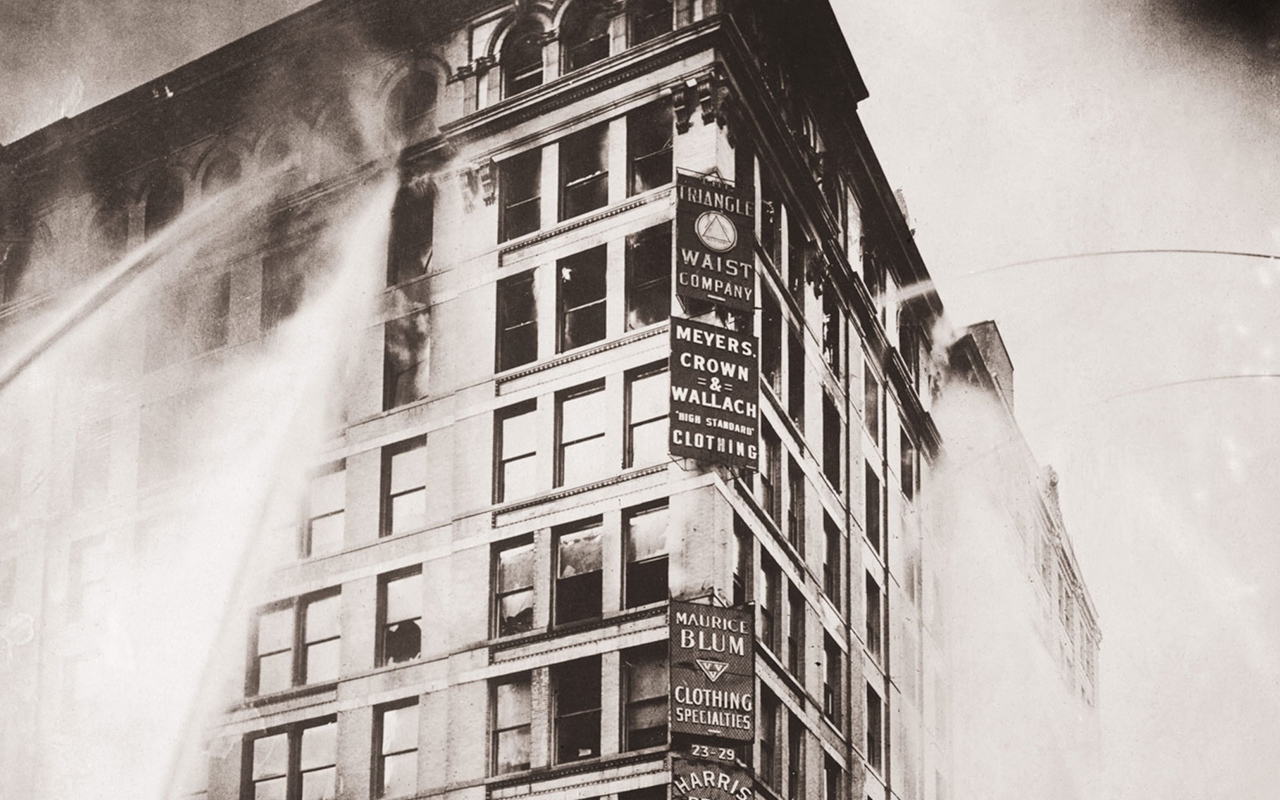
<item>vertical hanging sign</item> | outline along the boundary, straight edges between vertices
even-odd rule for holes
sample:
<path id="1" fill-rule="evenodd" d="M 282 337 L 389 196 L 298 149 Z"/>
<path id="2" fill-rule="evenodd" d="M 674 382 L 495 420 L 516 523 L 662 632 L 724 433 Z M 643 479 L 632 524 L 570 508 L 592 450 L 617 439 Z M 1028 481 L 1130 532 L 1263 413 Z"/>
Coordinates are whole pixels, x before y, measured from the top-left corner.
<path id="1" fill-rule="evenodd" d="M 701 738 L 750 742 L 755 739 L 755 669 L 753 619 L 751 611 L 684 602 L 673 601 L 670 606 L 671 730 L 673 734 L 691 734 Z"/>
<path id="2" fill-rule="evenodd" d="M 755 337 L 724 328 L 673 316 L 671 320 L 669 454 L 738 468 L 755 469 L 758 463 L 759 397 L 758 341 Z"/>
<path id="3" fill-rule="evenodd" d="M 676 295 L 681 299 L 708 301 L 751 315 L 756 305 L 754 254 L 754 201 L 751 191 L 732 187 L 724 183 L 693 175 L 677 174 L 676 262 Z"/>

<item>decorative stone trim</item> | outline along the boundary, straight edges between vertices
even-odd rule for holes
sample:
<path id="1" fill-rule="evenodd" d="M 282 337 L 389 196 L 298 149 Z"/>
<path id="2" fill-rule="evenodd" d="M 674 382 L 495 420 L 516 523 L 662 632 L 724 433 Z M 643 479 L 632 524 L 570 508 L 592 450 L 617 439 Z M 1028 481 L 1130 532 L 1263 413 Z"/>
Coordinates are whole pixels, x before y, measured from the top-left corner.
<path id="1" fill-rule="evenodd" d="M 643 468 L 629 471 L 595 482 L 546 494 L 527 500 L 508 505 L 493 511 L 491 517 L 491 527 L 498 527 L 497 521 L 499 516 L 550 503 L 598 489 L 666 471 L 668 464 L 664 462 Z"/>
<path id="2" fill-rule="evenodd" d="M 591 347 L 537 364 L 521 371 L 501 375 L 495 381 L 497 385 L 520 379 L 536 373 L 548 370 L 624 346 L 634 342 L 660 335 L 668 330 L 668 325 L 656 324 L 650 328 Z"/>

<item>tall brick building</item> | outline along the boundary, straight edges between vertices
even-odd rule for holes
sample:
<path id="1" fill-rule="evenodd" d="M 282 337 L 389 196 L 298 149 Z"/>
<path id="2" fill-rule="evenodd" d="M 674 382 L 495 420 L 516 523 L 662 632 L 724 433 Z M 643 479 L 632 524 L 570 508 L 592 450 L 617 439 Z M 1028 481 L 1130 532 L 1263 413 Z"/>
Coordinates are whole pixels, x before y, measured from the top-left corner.
<path id="1" fill-rule="evenodd" d="M 368 125 L 326 95 L 348 91 L 337 72 L 368 88 L 358 104 L 395 143 L 398 181 L 378 308 L 360 331 L 340 425 L 311 469 L 301 522 L 289 527 L 292 556 L 254 597 L 236 694 L 200 734 L 206 749 L 171 792 L 217 800 L 403 797 L 724 798 L 945 800 L 949 795 L 946 650 L 928 504 L 932 462 L 942 444 L 929 410 L 939 380 L 931 331 L 943 308 L 855 111 L 867 92 L 830 8 L 819 0 L 768 3 L 721 0 L 590 0 L 498 2 L 327 0 L 89 111 L 0 149 L 1 323 L 12 330 L 208 197 L 257 177 L 279 189 L 262 216 L 263 243 L 188 276 L 100 361 L 117 391 L 110 415 L 52 405 L 12 426 L 1 467 L 0 620 L 6 634 L 0 767 L 33 797 L 64 796 L 45 776 L 55 755 L 22 732 L 71 724 L 110 633 L 94 611 L 108 573 L 145 554 L 198 368 L 250 349 L 298 312 L 316 239 L 314 215 L 376 169 L 361 161 Z M 1092 687 L 1097 625 L 1077 578 L 1071 622 L 1085 631 L 1079 663 Z M 966 372 L 988 386 L 999 372 L 970 337 Z M 348 64 L 338 48 L 358 39 L 367 55 Z"/>

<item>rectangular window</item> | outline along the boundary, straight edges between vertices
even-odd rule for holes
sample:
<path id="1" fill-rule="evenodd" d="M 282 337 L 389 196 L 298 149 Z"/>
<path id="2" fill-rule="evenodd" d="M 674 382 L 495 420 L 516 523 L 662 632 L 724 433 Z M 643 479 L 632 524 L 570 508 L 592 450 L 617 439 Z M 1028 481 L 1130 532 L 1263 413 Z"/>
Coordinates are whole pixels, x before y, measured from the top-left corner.
<path id="1" fill-rule="evenodd" d="M 787 648 L 787 665 L 788 671 L 804 684 L 806 604 L 802 593 L 795 587 L 790 587 L 788 594 L 788 625 Z"/>
<path id="2" fill-rule="evenodd" d="M 842 333 L 844 318 L 839 306 L 839 301 L 834 287 L 829 280 L 825 280 L 822 299 L 823 317 L 822 328 L 823 360 L 836 376 L 842 375 L 843 364 Z"/>
<path id="3" fill-rule="evenodd" d="M 394 286 L 426 275 L 430 266 L 433 250 L 434 226 L 434 192 L 429 186 L 421 187 L 410 184 L 401 187 L 396 196 L 392 210 L 388 247 L 388 286 Z"/>
<path id="4" fill-rule="evenodd" d="M 251 696 L 273 693 L 295 686 L 336 680 L 340 668 L 341 597 L 338 592 L 330 592 L 263 609 L 258 615 L 250 652 L 254 653 L 249 672 L 247 694 Z"/>
<path id="5" fill-rule="evenodd" d="M 77 432 L 73 478 L 73 503 L 78 509 L 100 503 L 107 499 L 110 461 L 111 426 L 110 417 L 90 421 Z"/>
<path id="6" fill-rule="evenodd" d="M 781 586 L 782 578 L 780 568 L 772 561 L 762 555 L 761 574 L 762 582 L 759 603 L 761 622 L 761 642 L 773 652 L 779 654 L 780 636 Z"/>
<path id="7" fill-rule="evenodd" d="M 838 526 L 828 515 L 824 514 L 824 536 L 825 540 L 823 570 L 823 580 L 824 592 L 839 609 L 841 602 L 841 571 L 843 544 L 843 536 Z"/>
<path id="8" fill-rule="evenodd" d="M 191 414 L 192 399 L 189 393 L 167 397 L 142 406 L 140 416 L 139 464 L 138 481 L 139 487 L 145 487 L 174 478 L 181 471 L 184 461 L 185 429 Z"/>
<path id="9" fill-rule="evenodd" d="M 883 553 L 883 537 L 881 507 L 881 495 L 882 489 L 881 482 L 869 462 L 865 467 L 865 536 L 877 553 Z"/>
<path id="10" fill-rule="evenodd" d="M 224 346 L 227 342 L 230 307 L 231 281 L 230 273 L 223 273 L 195 288 L 197 295 L 191 308 L 192 316 L 185 323 L 190 355 L 197 355 Z"/>
<path id="11" fill-rule="evenodd" d="M 264 256 L 262 271 L 262 295 L 260 311 L 260 327 L 265 332 L 273 329 L 295 313 L 301 305 L 305 294 L 307 273 L 306 267 L 308 260 L 300 248 L 282 246 L 280 250 Z"/>
<path id="12" fill-rule="evenodd" d="M 627 155 L 629 171 L 629 195 L 635 195 L 673 182 L 673 159 L 674 115 L 671 103 L 665 101 L 647 105 L 627 115 Z"/>
<path id="13" fill-rule="evenodd" d="M 600 754 L 601 664 L 599 655 L 555 665 L 550 669 L 554 710 L 555 763 L 560 764 L 595 757 Z"/>
<path id="14" fill-rule="evenodd" d="M 663 602 L 668 599 L 668 507 L 665 501 L 661 504 L 628 511 L 624 517 L 624 534 L 626 538 L 625 607 L 630 608 L 652 603 Z"/>
<path id="15" fill-rule="evenodd" d="M 665 745 L 668 740 L 668 660 L 666 643 L 661 642 L 625 651 L 622 656 L 625 726 L 624 724 L 625 750 L 634 750 Z"/>
<path id="16" fill-rule="evenodd" d="M 671 305 L 671 280 L 673 255 L 670 223 L 664 223 L 628 236 L 626 240 L 626 330 L 633 330 L 668 319 Z"/>
<path id="17" fill-rule="evenodd" d="M 109 549 L 105 535 L 100 534 L 73 541 L 70 546 L 68 569 L 68 586 L 66 598 L 67 617 L 71 620 L 91 618 L 102 611 L 108 584 Z"/>
<path id="18" fill-rule="evenodd" d="M 527 540 L 505 546 L 495 552 L 494 589 L 496 635 L 505 636 L 528 632 L 533 628 L 533 590 L 535 563 L 533 543 Z"/>
<path id="19" fill-rule="evenodd" d="M 600 617 L 602 612 L 602 523 L 597 519 L 583 526 L 574 526 L 558 532 L 556 538 L 555 624 L 565 624 Z"/>
<path id="20" fill-rule="evenodd" d="M 605 448 L 605 428 L 608 418 L 605 406 L 604 383 L 598 382 L 564 392 L 557 397 L 557 425 L 558 435 L 557 458 L 557 486 L 578 486 L 607 474 L 609 466 Z"/>
<path id="21" fill-rule="evenodd" d="M 525 272 L 499 281 L 497 285 L 497 371 L 501 372 L 537 361 L 537 312 L 535 270 Z"/>
<path id="22" fill-rule="evenodd" d="M 557 261 L 557 310 L 558 352 L 563 352 L 605 339 L 606 334 L 606 276 L 607 268 L 606 247 L 602 245 Z"/>
<path id="23" fill-rule="evenodd" d="M 877 771 L 881 771 L 883 767 L 883 718 L 881 697 L 869 683 L 866 688 L 866 747 L 868 766 Z"/>
<path id="24" fill-rule="evenodd" d="M 345 462 L 337 462 L 326 467 L 321 473 L 311 479 L 307 499 L 306 520 L 301 550 L 304 557 L 317 557 L 341 551 L 344 546 L 346 486 Z"/>
<path id="25" fill-rule="evenodd" d="M 533 495 L 537 489 L 537 457 L 536 401 L 531 400 L 499 411 L 495 416 L 496 461 L 495 502 L 503 502 Z"/>
<path id="26" fill-rule="evenodd" d="M 882 663 L 883 615 L 882 593 L 878 584 L 869 572 L 865 580 L 866 602 L 866 647 L 873 660 L 878 664 Z"/>
<path id="27" fill-rule="evenodd" d="M 377 756 L 375 766 L 374 783 L 377 797 L 399 797 L 416 793 L 419 731 L 419 708 L 415 697 L 413 701 L 380 708 L 376 711 L 375 734 L 375 752 Z"/>
<path id="28" fill-rule="evenodd" d="M 531 707 L 531 684 L 529 675 L 525 674 L 493 684 L 492 730 L 493 739 L 492 746 L 494 775 L 526 770 L 530 768 Z"/>
<path id="29" fill-rule="evenodd" d="M 766 424 L 762 431 L 763 450 L 762 455 L 763 462 L 759 476 L 761 491 L 760 501 L 767 515 L 777 523 L 781 523 L 782 511 L 781 443 L 778 437 Z"/>
<path id="30" fill-rule="evenodd" d="M 788 224 L 787 287 L 792 296 L 796 298 L 801 308 L 803 307 L 803 291 L 806 264 L 812 245 L 795 215 L 787 208 Z"/>
<path id="31" fill-rule="evenodd" d="M 422 647 L 422 621 L 423 593 L 422 574 L 419 570 L 382 576 L 379 582 L 379 611 L 378 666 L 384 666 L 410 662 L 420 658 Z"/>
<path id="32" fill-rule="evenodd" d="M 664 362 L 629 373 L 627 377 L 627 421 L 626 466 L 631 468 L 649 466 L 667 461 L 667 449 L 670 377 Z"/>
<path id="33" fill-rule="evenodd" d="M 835 641 L 830 636 L 824 636 L 824 672 L 823 695 L 823 712 L 838 728 L 842 715 L 841 711 L 842 697 L 842 652 Z"/>
<path id="34" fill-rule="evenodd" d="M 919 482 L 919 457 L 917 448 L 909 435 L 904 429 L 900 433 L 900 471 L 901 489 L 905 498 L 909 501 L 914 500 Z"/>
<path id="35" fill-rule="evenodd" d="M 804 427 L 805 383 L 805 361 L 803 340 L 800 333 L 792 328 L 788 328 L 788 369 L 787 392 L 787 407 L 789 416 L 799 430 L 803 431 Z"/>
<path id="36" fill-rule="evenodd" d="M 310 721 L 281 732 L 255 738 L 247 742 L 246 753 L 247 770 L 253 800 L 316 800 L 336 797 L 336 721 L 331 718 L 320 722 Z"/>
<path id="37" fill-rule="evenodd" d="M 382 536 L 389 536 L 422 529 L 427 523 L 427 452 L 425 436 L 416 438 L 383 449 L 383 514 Z"/>
<path id="38" fill-rule="evenodd" d="M 424 310 L 389 321 L 385 325 L 384 352 L 384 410 L 389 410 L 425 397 L 427 393 L 429 374 L 430 319 L 428 311 Z"/>
<path id="39" fill-rule="evenodd" d="M 781 251 L 783 239 L 782 230 L 782 201 L 776 181 L 771 173 L 764 169 L 762 163 L 761 182 L 761 232 L 760 245 L 769 258 L 776 269 L 781 270 Z"/>
<path id="40" fill-rule="evenodd" d="M 842 770 L 837 762 L 829 756 L 824 757 L 824 779 L 823 783 L 824 793 L 824 800 L 840 800 L 841 797 L 840 790 Z"/>
<path id="41" fill-rule="evenodd" d="M 806 480 L 803 471 L 798 463 L 792 458 L 788 458 L 788 467 L 787 471 L 788 481 L 788 506 L 786 518 L 786 533 L 788 540 L 797 553 L 803 556 L 805 549 L 805 496 Z"/>
<path id="42" fill-rule="evenodd" d="M 874 442 L 879 445 L 881 441 L 880 437 L 881 423 L 880 417 L 881 397 L 881 383 L 868 362 L 864 362 L 864 426 Z"/>
<path id="43" fill-rule="evenodd" d="M 842 421 L 836 406 L 829 395 L 823 392 L 823 426 L 822 459 L 823 474 L 837 492 L 841 492 L 841 464 L 843 429 Z"/>
<path id="44" fill-rule="evenodd" d="M 732 579 L 732 606 L 739 607 L 747 602 L 747 577 L 752 574 L 751 564 L 752 560 L 752 538 L 750 530 L 746 527 L 741 518 L 735 514 L 733 536 L 730 541 L 733 551 L 731 558 L 734 568 Z"/>
<path id="45" fill-rule="evenodd" d="M 500 241 L 507 241 L 538 230 L 541 223 L 541 149 L 534 149 L 502 161 L 499 166 Z"/>
<path id="46" fill-rule="evenodd" d="M 769 690 L 761 688 L 760 729 L 758 733 L 760 752 L 760 761 L 758 769 L 761 780 L 767 785 L 775 789 L 779 788 L 780 769 L 778 764 L 781 720 L 780 701 Z"/>
<path id="47" fill-rule="evenodd" d="M 762 377 L 775 392 L 780 392 L 782 349 L 782 319 L 780 307 L 772 292 L 766 289 L 762 291 L 762 311 L 760 367 Z"/>
<path id="48" fill-rule="evenodd" d="M 805 728 L 801 720 L 788 713 L 789 720 L 788 731 L 788 745 L 787 776 L 785 794 L 786 800 L 802 800 L 804 793 L 804 752 Z"/>
<path id="49" fill-rule="evenodd" d="M 673 3 L 669 0 L 633 0 L 626 6 L 628 17 L 629 36 L 628 45 L 634 47 L 673 30 Z"/>
<path id="50" fill-rule="evenodd" d="M 566 220 L 605 206 L 608 202 L 608 124 L 600 124 L 565 137 L 560 143 L 560 220 Z"/>

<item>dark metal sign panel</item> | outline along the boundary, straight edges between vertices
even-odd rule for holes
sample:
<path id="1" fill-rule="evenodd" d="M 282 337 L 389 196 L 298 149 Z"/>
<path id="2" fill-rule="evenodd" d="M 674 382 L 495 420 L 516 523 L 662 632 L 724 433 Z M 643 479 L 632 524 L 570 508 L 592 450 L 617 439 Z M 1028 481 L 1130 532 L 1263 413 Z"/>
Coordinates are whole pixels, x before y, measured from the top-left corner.
<path id="1" fill-rule="evenodd" d="M 672 759 L 672 800 L 751 800 L 753 793 L 753 783 L 750 773 L 743 767 L 732 764 L 690 760 L 675 755 Z"/>
<path id="2" fill-rule="evenodd" d="M 755 309 L 754 226 L 754 200 L 750 190 L 740 190 L 721 182 L 679 173 L 677 177 L 676 291 L 677 297 L 708 301 L 749 313 Z"/>
<path id="3" fill-rule="evenodd" d="M 671 321 L 669 454 L 734 467 L 755 469 L 758 463 L 759 397 L 758 342 L 756 337 L 674 316 Z"/>
<path id="4" fill-rule="evenodd" d="M 671 729 L 673 733 L 742 741 L 753 741 L 755 736 L 755 683 L 753 618 L 749 611 L 673 601 L 670 610 Z"/>

